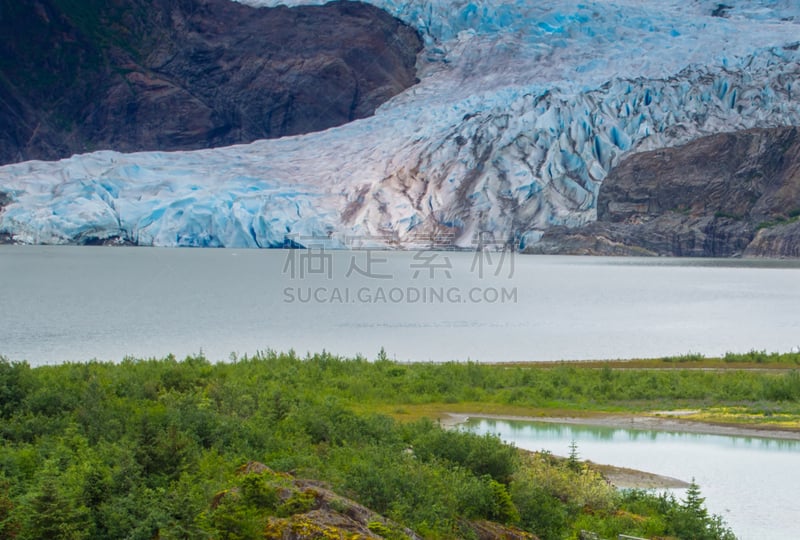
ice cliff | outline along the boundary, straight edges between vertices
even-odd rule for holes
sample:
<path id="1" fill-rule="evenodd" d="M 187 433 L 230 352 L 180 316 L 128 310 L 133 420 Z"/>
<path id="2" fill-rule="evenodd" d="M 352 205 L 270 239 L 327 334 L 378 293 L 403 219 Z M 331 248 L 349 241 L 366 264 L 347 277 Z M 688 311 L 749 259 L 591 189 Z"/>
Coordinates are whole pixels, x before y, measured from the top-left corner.
<path id="1" fill-rule="evenodd" d="M 0 216 L 0 233 L 20 243 L 58 243 L 124 241 L 143 245 L 277 247 L 321 237 L 334 246 L 386 244 L 409 248 L 436 238 L 463 248 L 484 240 L 524 248 L 553 225 L 579 225 L 594 219 L 599 185 L 624 154 L 681 144 L 705 135 L 751 128 L 800 124 L 800 4 L 792 0 L 707 2 L 682 0 L 508 1 L 371 0 L 375 4 L 421 31 L 427 45 L 418 58 L 419 83 L 381 106 L 374 116 L 317 133 L 202 151 L 134 153 L 97 152 L 54 162 L 28 162 L 0 167 L 0 189 L 8 198 Z M 264 0 L 247 0 L 259 6 L 310 3 Z"/>

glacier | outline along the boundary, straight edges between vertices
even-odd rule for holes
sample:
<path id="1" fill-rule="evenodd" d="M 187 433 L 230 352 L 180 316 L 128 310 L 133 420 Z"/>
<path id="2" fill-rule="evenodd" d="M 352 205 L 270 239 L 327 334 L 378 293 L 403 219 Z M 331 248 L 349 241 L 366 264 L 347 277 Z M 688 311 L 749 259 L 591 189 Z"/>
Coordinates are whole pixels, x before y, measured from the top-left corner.
<path id="1" fill-rule="evenodd" d="M 594 219 L 598 188 L 612 167 L 629 153 L 682 144 L 699 137 L 725 131 L 800 124 L 800 4 L 794 0 L 728 0 L 724 5 L 703 0 L 451 0 L 368 0 L 417 29 L 426 41 L 417 63 L 419 83 L 382 105 L 374 116 L 321 132 L 201 151 L 121 153 L 105 150 L 53 162 L 32 161 L 0 167 L 0 189 L 9 201 L 0 212 L 0 233 L 15 242 L 42 244 L 119 242 L 159 246 L 239 247 L 283 247 L 308 244 L 311 238 L 333 248 L 374 246 L 410 248 L 436 243 L 465 248 L 485 243 L 521 248 L 536 241 L 552 225 L 578 226 Z M 311 0 L 238 0 L 256 6 L 322 3 Z"/>

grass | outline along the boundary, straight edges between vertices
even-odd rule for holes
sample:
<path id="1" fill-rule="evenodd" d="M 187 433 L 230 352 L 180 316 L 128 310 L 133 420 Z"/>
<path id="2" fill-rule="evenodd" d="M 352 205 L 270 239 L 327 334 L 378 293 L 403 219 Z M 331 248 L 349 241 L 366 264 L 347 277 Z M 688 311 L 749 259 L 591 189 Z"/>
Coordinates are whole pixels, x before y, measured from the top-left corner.
<path id="1" fill-rule="evenodd" d="M 490 415 L 514 417 L 589 417 L 619 415 L 653 415 L 665 411 L 691 409 L 699 412 L 680 416 L 679 421 L 693 421 L 763 429 L 800 430 L 800 354 L 752 351 L 742 354 L 729 353 L 722 357 L 710 358 L 695 354 L 655 359 L 603 361 L 514 363 L 482 364 L 398 365 L 393 370 L 398 395 L 391 399 L 386 391 L 378 400 L 364 399 L 350 403 L 353 409 L 360 412 L 375 411 L 402 421 L 411 421 L 424 417 L 443 419 L 450 413 L 470 415 Z M 410 396 L 398 386 L 416 369 L 449 372 L 448 382 L 439 393 Z M 452 382 L 470 380 L 472 386 L 456 388 Z"/>
<path id="2" fill-rule="evenodd" d="M 783 412 L 774 412 L 770 406 L 763 406 L 761 410 L 745 407 L 732 407 L 712 407 L 684 417 L 689 420 L 707 422 L 724 425 L 751 427 L 757 427 L 761 429 L 800 430 L 800 420 L 797 413 Z"/>
<path id="3" fill-rule="evenodd" d="M 564 408 L 548 408 L 544 407 L 534 408 L 495 403 L 476 402 L 449 403 L 430 403 L 399 406 L 393 405 L 363 406 L 355 405 L 351 408 L 356 412 L 361 413 L 373 412 L 390 416 L 399 421 L 410 422 L 425 418 L 444 420 L 450 414 L 459 414 L 479 416 L 484 415 L 515 417 L 589 417 L 609 414 L 613 411 L 593 411 Z"/>
<path id="4" fill-rule="evenodd" d="M 778 217 L 772 220 L 759 223 L 756 227 L 756 230 L 775 227 L 777 226 L 790 224 L 800 220 L 800 215 L 794 215 L 787 218 L 783 217 Z"/>
<path id="5" fill-rule="evenodd" d="M 446 422 L 449 415 L 481 416 L 485 415 L 505 417 L 544 418 L 589 418 L 638 415 L 649 416 L 665 416 L 665 412 L 679 409 L 673 408 L 664 410 L 641 404 L 635 407 L 625 408 L 620 407 L 599 410 L 559 407 L 541 407 L 533 408 L 491 403 L 474 402 L 453 404 L 433 403 L 398 407 L 393 405 L 369 406 L 352 406 L 355 412 L 364 414 L 371 412 L 387 415 L 401 422 L 412 422 L 424 418 L 429 418 Z M 703 408 L 689 414 L 683 412 L 672 419 L 677 421 L 700 422 L 742 428 L 772 429 L 794 431 L 800 431 L 800 411 L 790 412 L 774 412 L 770 406 L 761 407 L 754 405 L 753 407 L 741 406 L 711 407 Z"/>
<path id="6" fill-rule="evenodd" d="M 800 367 L 800 352 L 781 353 L 752 350 L 745 353 L 727 353 L 721 357 L 709 357 L 696 353 L 688 353 L 683 355 L 649 359 L 573 361 L 555 362 L 503 363 L 494 364 L 501 366 L 526 366 L 540 368 L 552 368 L 565 365 L 591 369 L 609 368 L 614 369 L 726 369 L 791 369 Z"/>

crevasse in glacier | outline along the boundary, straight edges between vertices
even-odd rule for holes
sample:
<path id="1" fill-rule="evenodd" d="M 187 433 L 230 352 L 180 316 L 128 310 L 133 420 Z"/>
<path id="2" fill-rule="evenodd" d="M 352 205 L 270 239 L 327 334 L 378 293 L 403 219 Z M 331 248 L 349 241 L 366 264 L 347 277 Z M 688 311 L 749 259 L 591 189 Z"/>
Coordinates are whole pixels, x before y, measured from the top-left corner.
<path id="1" fill-rule="evenodd" d="M 11 200 L 0 215 L 0 231 L 23 243 L 70 243 L 117 238 L 143 245 L 277 247 L 322 237 L 333 247 L 378 243 L 409 248 L 439 236 L 456 246 L 473 246 L 477 240 L 518 245 L 534 241 L 553 224 L 579 225 L 593 219 L 597 189 L 609 170 L 627 153 L 679 144 L 703 135 L 748 128 L 800 124 L 800 4 L 792 0 L 729 0 L 721 12 L 718 2 L 674 0 L 537 1 L 517 0 L 370 0 L 421 31 L 427 44 L 418 60 L 420 83 L 384 104 L 374 116 L 322 132 L 206 151 L 134 153 L 98 152 L 55 162 L 29 162 L 0 167 L 0 188 Z M 246 0 L 257 5 L 314 3 L 267 0 Z"/>

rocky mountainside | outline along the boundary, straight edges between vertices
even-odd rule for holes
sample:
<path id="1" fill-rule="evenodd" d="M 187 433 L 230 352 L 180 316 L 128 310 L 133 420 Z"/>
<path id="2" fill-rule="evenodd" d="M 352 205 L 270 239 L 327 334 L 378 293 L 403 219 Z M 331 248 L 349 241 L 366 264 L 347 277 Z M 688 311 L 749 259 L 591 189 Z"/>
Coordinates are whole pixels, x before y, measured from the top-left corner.
<path id="1" fill-rule="evenodd" d="M 576 229 L 558 227 L 546 232 L 540 243 L 532 247 L 532 252 L 614 255 L 730 256 L 800 257 L 800 127 L 773 129 L 759 129 L 709 136 L 679 147 L 658 150 L 631 155 L 612 171 L 600 187 L 597 207 L 598 221 Z"/>
<path id="2" fill-rule="evenodd" d="M 339 1 L 324 6 L 255 8 L 226 0 L 0 0 L 0 163 L 39 159 L 58 159 L 77 153 L 106 149 L 122 151 L 200 149 L 321 130 L 373 114 L 377 106 L 416 82 L 415 61 L 423 43 L 417 32 L 378 8 L 360 3 Z"/>

